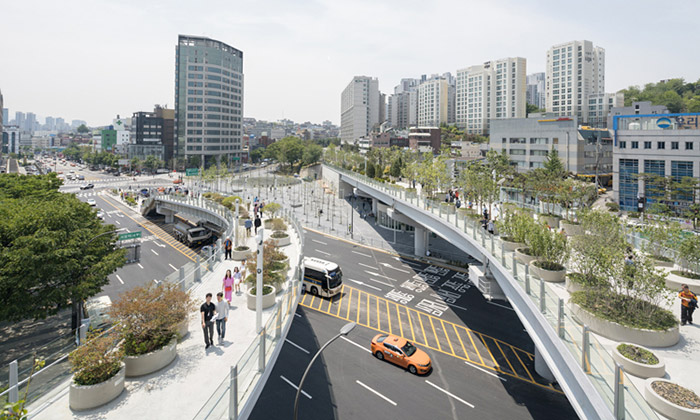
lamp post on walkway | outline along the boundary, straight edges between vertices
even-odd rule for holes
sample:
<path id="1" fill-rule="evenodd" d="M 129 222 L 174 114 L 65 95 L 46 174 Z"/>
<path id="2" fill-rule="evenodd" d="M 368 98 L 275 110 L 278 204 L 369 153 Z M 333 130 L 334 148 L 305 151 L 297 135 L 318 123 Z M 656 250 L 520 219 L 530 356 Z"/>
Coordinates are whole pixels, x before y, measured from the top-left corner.
<path id="1" fill-rule="evenodd" d="M 351 322 L 344 325 L 340 330 L 338 334 L 333 337 L 320 348 L 316 353 L 309 363 L 302 377 L 296 392 L 294 407 L 294 420 L 298 420 L 298 406 L 299 398 L 304 382 L 309 371 L 311 367 L 323 350 L 327 347 L 334 341 L 341 336 L 346 336 L 349 332 L 353 330 L 356 325 L 356 322 Z"/>

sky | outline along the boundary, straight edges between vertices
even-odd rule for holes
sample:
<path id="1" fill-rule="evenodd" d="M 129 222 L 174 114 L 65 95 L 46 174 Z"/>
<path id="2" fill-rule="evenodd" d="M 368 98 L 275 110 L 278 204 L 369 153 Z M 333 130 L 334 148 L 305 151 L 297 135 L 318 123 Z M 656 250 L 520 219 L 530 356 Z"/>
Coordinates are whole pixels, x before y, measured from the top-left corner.
<path id="1" fill-rule="evenodd" d="M 545 70 L 546 51 L 554 44 L 585 39 L 606 49 L 606 91 L 613 92 L 630 86 L 679 77 L 692 81 L 700 80 L 700 33 L 696 26 L 700 5 L 697 0 L 655 1 L 590 0 L 577 2 L 545 0 L 431 0 L 63 0 L 4 0 L 0 5 L 0 89 L 12 119 L 16 111 L 35 112 L 41 120 L 47 116 L 86 120 L 91 126 L 108 125 L 117 114 L 126 117 L 137 111 L 151 111 L 154 104 L 174 106 L 175 49 L 178 34 L 208 36 L 244 51 L 244 116 L 271 121 L 287 118 L 298 122 L 327 120 L 340 124 L 340 93 L 356 74 L 378 77 L 381 91 L 390 94 L 401 78 L 448 72 L 498 58 L 526 57 L 528 74 Z"/>

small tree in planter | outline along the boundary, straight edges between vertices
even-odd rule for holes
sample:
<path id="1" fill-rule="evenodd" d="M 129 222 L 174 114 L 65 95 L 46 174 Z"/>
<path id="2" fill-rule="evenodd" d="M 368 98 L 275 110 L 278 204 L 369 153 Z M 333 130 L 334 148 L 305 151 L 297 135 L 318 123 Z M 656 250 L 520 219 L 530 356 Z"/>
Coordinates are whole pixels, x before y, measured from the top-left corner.
<path id="1" fill-rule="evenodd" d="M 552 232 L 544 226 L 540 225 L 528 235 L 526 242 L 531 254 L 538 258 L 532 264 L 536 267 L 540 277 L 548 281 L 564 281 L 565 268 L 563 264 L 568 258 L 569 250 L 566 237 L 560 234 Z M 549 279 L 548 274 L 544 272 L 553 272 L 562 273 Z"/>
<path id="2" fill-rule="evenodd" d="M 665 266 L 673 266 L 673 260 L 666 255 L 664 255 L 667 249 L 669 248 L 680 239 L 682 239 L 681 230 L 677 224 L 669 224 L 662 223 L 658 224 L 647 224 L 643 226 L 642 231 L 647 240 L 643 246 L 643 250 L 654 260 Z"/>
<path id="3" fill-rule="evenodd" d="M 74 376 L 69 391 L 69 406 L 75 410 L 84 410 L 100 406 L 114 399 L 123 391 L 125 371 L 123 361 L 124 353 L 121 347 L 116 345 L 115 336 L 90 334 L 87 341 L 69 354 L 69 362 Z"/>
<path id="4" fill-rule="evenodd" d="M 687 235 L 682 237 L 676 247 L 678 258 L 678 262 L 681 270 L 671 272 L 676 275 L 697 280 L 700 280 L 700 236 L 696 235 Z"/>
<path id="5" fill-rule="evenodd" d="M 627 247 L 624 233 L 617 217 L 602 211 L 587 211 L 580 214 L 581 228 L 586 234 L 574 236 L 571 241 L 572 257 L 572 262 L 580 276 L 569 276 L 571 280 L 584 286 L 599 287 L 608 287 L 607 279 L 616 274 L 616 264 L 624 260 L 624 252 Z"/>
<path id="6" fill-rule="evenodd" d="M 518 244 L 526 244 L 526 238 L 531 230 L 537 227 L 536 223 L 532 217 L 527 213 L 515 212 L 510 213 L 506 213 L 503 218 L 496 223 L 502 239 L 507 250 L 511 251 L 516 249 Z"/>
<path id="7" fill-rule="evenodd" d="M 263 246 L 263 286 L 279 286 L 284 279 L 280 273 L 285 267 L 284 263 L 280 262 L 279 260 L 275 260 L 279 252 L 274 242 L 270 240 L 266 240 Z M 247 263 L 246 268 L 248 273 L 250 273 L 245 280 L 251 290 L 252 290 L 256 287 L 257 277 L 257 258 L 250 258 Z M 263 294 L 267 294 L 264 287 Z M 253 291 L 254 295 L 257 292 Z M 271 289 L 267 290 L 271 292 Z"/>

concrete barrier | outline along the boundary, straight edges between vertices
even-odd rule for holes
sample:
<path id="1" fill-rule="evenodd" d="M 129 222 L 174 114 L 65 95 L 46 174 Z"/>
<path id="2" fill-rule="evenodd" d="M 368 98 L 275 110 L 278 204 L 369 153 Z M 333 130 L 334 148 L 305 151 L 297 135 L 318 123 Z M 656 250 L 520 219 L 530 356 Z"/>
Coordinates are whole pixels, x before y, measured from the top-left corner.
<path id="1" fill-rule="evenodd" d="M 174 337 L 169 344 L 158 350 L 146 354 L 135 356 L 125 356 L 126 372 L 126 377 L 132 377 L 145 375 L 159 370 L 170 364 L 175 358 L 177 354 L 177 341 Z"/>

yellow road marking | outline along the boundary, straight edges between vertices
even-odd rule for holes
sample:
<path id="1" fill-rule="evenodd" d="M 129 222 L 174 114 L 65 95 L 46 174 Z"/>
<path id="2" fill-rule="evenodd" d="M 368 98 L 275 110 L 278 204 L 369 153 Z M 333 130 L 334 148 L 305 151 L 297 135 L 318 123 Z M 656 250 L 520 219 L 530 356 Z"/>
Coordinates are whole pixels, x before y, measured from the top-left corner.
<path id="1" fill-rule="evenodd" d="M 312 294 L 311 296 L 311 300 L 310 305 L 312 309 L 317 309 L 314 306 L 314 301 L 315 303 L 316 296 Z"/>
<path id="2" fill-rule="evenodd" d="M 377 321 L 378 325 L 377 328 L 380 329 L 381 329 L 381 315 L 379 309 L 379 300 L 375 295 L 375 300 L 377 312 Z"/>
<path id="3" fill-rule="evenodd" d="M 331 309 L 333 302 L 333 298 L 334 300 L 335 296 L 333 296 L 329 298 L 329 302 L 328 309 L 324 312 L 329 313 L 330 313 L 330 309 Z"/>
<path id="4" fill-rule="evenodd" d="M 454 330 L 456 334 L 461 346 L 464 353 L 467 359 L 470 359 L 460 335 L 459 334 L 458 330 L 456 328 L 455 324 L 452 324 Z"/>
<path id="5" fill-rule="evenodd" d="M 485 365 L 485 364 L 482 357 L 479 352 L 474 340 L 469 330 L 465 328 L 465 329 L 474 349 L 476 352 L 479 358 L 481 365 Z"/>
<path id="6" fill-rule="evenodd" d="M 443 352 L 441 344 L 440 346 L 440 341 L 435 329 L 432 319 L 433 318 L 429 316 L 429 319 L 431 326 L 432 327 L 434 336 L 438 345 L 439 350 Z"/>
<path id="7" fill-rule="evenodd" d="M 478 334 L 481 340 L 488 352 L 495 365 L 496 369 L 500 371 L 501 370 L 499 365 L 495 359 L 486 341 L 481 333 L 476 332 L 474 333 Z"/>
<path id="8" fill-rule="evenodd" d="M 400 316 L 400 312 L 398 304 L 394 302 L 397 312 L 398 323 L 399 323 L 401 333 L 401 337 L 405 336 L 404 335 L 401 318 Z"/>
<path id="9" fill-rule="evenodd" d="M 419 321 L 423 337 L 425 344 L 428 344 L 428 341 L 423 324 L 421 316 L 422 315 L 421 312 L 419 312 L 417 311 L 419 319 Z"/>
<path id="10" fill-rule="evenodd" d="M 534 382 L 534 379 L 530 373 L 528 368 L 525 366 L 523 362 L 519 356 L 517 351 L 512 345 L 508 344 L 518 360 L 528 375 L 530 379 L 530 380 Z"/>
<path id="11" fill-rule="evenodd" d="M 451 351 L 453 355 L 455 354 L 454 351 L 451 341 L 447 332 L 447 328 L 446 328 L 443 320 L 439 320 L 441 321 L 444 333 L 450 347 Z"/>
<path id="12" fill-rule="evenodd" d="M 360 324 L 359 320 L 360 314 L 360 307 L 361 301 L 362 291 L 358 290 L 358 296 L 357 298 L 358 302 L 356 310 L 357 313 L 356 318 L 356 323 L 359 324 Z"/>
<path id="13" fill-rule="evenodd" d="M 348 306 L 346 315 L 346 319 L 350 320 L 349 319 L 350 309 L 351 308 L 352 294 L 353 288 L 348 288 L 350 289 L 350 293 L 348 295 Z"/>
<path id="14" fill-rule="evenodd" d="M 497 347 L 502 354 L 505 359 L 511 370 L 514 374 L 518 374 L 517 373 L 510 362 L 509 359 L 503 351 L 499 344 L 497 340 L 494 340 L 495 343 Z"/>
<path id="15" fill-rule="evenodd" d="M 367 321 L 368 327 L 371 323 L 371 319 L 369 306 L 370 304 L 370 296 L 371 295 L 367 294 Z"/>
<path id="16" fill-rule="evenodd" d="M 338 304 L 338 310 L 336 314 L 336 316 L 338 316 L 340 312 L 343 301 L 344 293 L 344 285 L 342 285 L 340 294 L 340 298 Z"/>
<path id="17" fill-rule="evenodd" d="M 411 309 L 407 308 L 407 314 L 409 321 L 412 337 L 412 341 L 414 342 L 416 341 L 415 336 L 415 334 L 413 330 L 414 327 L 413 326 L 411 316 Z"/>
<path id="18" fill-rule="evenodd" d="M 388 321 L 389 326 L 389 330 L 390 334 L 393 334 L 391 324 L 390 310 L 389 307 L 388 302 L 389 301 L 385 300 L 385 305 L 386 303 Z"/>

